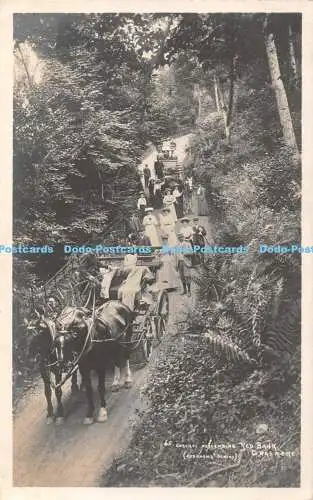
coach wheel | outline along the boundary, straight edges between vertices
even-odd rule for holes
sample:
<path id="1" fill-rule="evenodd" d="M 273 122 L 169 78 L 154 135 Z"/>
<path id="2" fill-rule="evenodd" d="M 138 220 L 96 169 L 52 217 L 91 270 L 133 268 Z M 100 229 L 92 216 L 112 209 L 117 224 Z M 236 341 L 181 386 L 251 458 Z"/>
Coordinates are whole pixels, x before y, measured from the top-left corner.
<path id="1" fill-rule="evenodd" d="M 166 333 L 166 324 L 165 320 L 162 316 L 158 316 L 156 320 L 156 335 L 158 342 L 161 342 L 162 339 Z"/>
<path id="2" fill-rule="evenodd" d="M 167 293 L 168 292 L 162 291 L 159 295 L 157 302 L 156 313 L 159 316 L 163 318 L 165 324 L 167 324 L 169 317 L 169 297 Z"/>
<path id="3" fill-rule="evenodd" d="M 153 346 L 153 340 L 154 336 L 153 327 L 152 321 L 150 317 L 146 317 L 143 327 L 143 331 L 140 346 L 143 359 L 146 363 L 150 360 L 152 354 Z"/>

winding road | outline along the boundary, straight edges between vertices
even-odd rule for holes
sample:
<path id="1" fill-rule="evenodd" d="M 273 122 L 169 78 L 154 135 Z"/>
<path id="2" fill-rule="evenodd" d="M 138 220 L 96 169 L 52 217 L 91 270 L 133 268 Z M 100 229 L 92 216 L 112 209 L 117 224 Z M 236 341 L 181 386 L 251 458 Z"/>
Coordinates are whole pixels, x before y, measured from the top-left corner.
<path id="1" fill-rule="evenodd" d="M 69 382 L 65 387 L 64 394 L 65 422 L 60 426 L 46 423 L 46 405 L 42 382 L 38 381 L 34 389 L 27 393 L 14 418 L 14 468 L 13 472 L 14 486 L 23 487 L 35 486 L 40 487 L 94 487 L 99 485 L 101 475 L 109 468 L 114 458 L 120 455 L 130 442 L 135 427 L 139 420 L 138 411 L 144 410 L 149 404 L 143 396 L 142 391 L 158 361 L 158 348 L 156 348 L 148 365 L 133 372 L 134 383 L 132 389 L 123 389 L 117 393 L 107 392 L 108 421 L 87 426 L 83 424 L 86 409 L 85 394 L 81 393 L 76 396 L 70 394 Z M 176 322 L 181 323 L 193 306 L 192 299 L 180 296 L 179 292 L 170 294 L 170 316 L 168 328 L 168 336 L 177 331 Z M 113 378 L 109 372 L 106 383 L 109 389 Z"/>
<path id="2" fill-rule="evenodd" d="M 141 393 L 158 361 L 158 348 L 156 348 L 148 365 L 135 371 L 133 375 L 133 387 L 113 394 L 108 388 L 106 396 L 108 415 L 108 421 L 104 423 L 95 423 L 89 426 L 83 425 L 86 410 L 85 393 L 74 396 L 70 394 L 70 381 L 65 386 L 63 392 L 65 415 L 65 423 L 60 426 L 46 424 L 46 404 L 42 381 L 38 380 L 33 389 L 27 392 L 19 403 L 13 422 L 13 486 L 24 487 L 34 486 L 39 487 L 77 487 L 98 486 L 102 475 L 110 466 L 112 462 L 129 445 L 135 427 L 139 420 L 138 411 L 144 410 L 148 403 Z M 189 310 L 194 308 L 194 298 L 181 297 L 180 291 L 170 294 L 170 311 L 168 335 L 177 332 L 176 322 L 180 324 L 185 320 Z M 108 372 L 105 385 L 110 388 L 114 375 Z M 199 221 L 209 230 L 207 218 L 202 216 Z M 176 141 L 183 151 L 186 141 Z"/>

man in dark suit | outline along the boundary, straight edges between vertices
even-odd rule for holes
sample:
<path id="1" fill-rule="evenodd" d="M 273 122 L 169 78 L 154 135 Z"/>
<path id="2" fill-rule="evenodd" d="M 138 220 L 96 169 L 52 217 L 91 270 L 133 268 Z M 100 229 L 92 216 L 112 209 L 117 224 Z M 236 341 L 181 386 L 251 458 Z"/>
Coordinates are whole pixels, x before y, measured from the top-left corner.
<path id="1" fill-rule="evenodd" d="M 206 238 L 205 238 L 207 233 L 206 232 L 205 228 L 201 225 L 199 223 L 199 218 L 194 216 L 193 221 L 193 226 L 192 245 L 195 246 L 201 246 L 201 247 L 205 246 Z M 198 265 L 203 262 L 203 254 L 194 254 L 193 257 L 193 261 L 194 265 Z"/>
<path id="2" fill-rule="evenodd" d="M 155 173 L 157 178 L 159 179 L 163 179 L 164 177 L 164 167 L 162 162 L 158 159 L 154 164 Z"/>
<path id="3" fill-rule="evenodd" d="M 206 231 L 204 227 L 203 226 L 199 224 L 199 218 L 194 216 L 193 221 L 193 235 L 192 239 L 193 245 L 197 245 L 204 246 L 205 244 Z"/>
<path id="4" fill-rule="evenodd" d="M 151 176 L 151 172 L 147 164 L 146 164 L 143 170 L 145 186 L 145 188 L 148 188 L 149 180 Z"/>

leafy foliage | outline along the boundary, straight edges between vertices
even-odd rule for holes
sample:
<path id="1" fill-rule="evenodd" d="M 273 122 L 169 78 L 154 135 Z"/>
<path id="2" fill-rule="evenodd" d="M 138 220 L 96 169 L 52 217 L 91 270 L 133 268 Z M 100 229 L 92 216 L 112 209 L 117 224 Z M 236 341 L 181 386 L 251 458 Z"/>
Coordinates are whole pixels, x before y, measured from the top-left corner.
<path id="1" fill-rule="evenodd" d="M 66 43 L 62 40 L 62 47 L 67 56 L 66 63 L 58 48 L 57 58 L 46 60 L 41 84 L 35 86 L 29 81 L 29 87 L 20 92 L 17 84 L 15 95 L 14 171 L 16 236 L 22 233 L 38 242 L 44 241 L 54 225 L 55 240 L 62 239 L 72 241 L 92 238 L 94 233 L 103 234 L 108 218 L 115 218 L 117 208 L 127 211 L 132 203 L 132 198 L 138 186 L 138 180 L 135 168 L 143 147 L 141 131 L 140 73 L 141 69 L 134 53 L 132 59 L 124 54 L 124 66 L 113 54 L 124 46 L 120 34 L 115 32 L 108 19 L 108 26 L 101 29 L 111 29 L 110 52 L 107 45 L 97 47 L 93 54 L 90 53 L 90 45 L 97 33 L 93 22 L 87 19 L 82 33 L 80 23 L 69 26 L 76 33 L 75 43 L 70 36 Z M 112 208 L 112 197 L 119 200 L 120 206 Z M 71 44 L 75 45 L 75 50 L 70 48 Z M 56 43 L 61 44 L 57 36 Z"/>
<path id="2" fill-rule="evenodd" d="M 163 345 L 147 389 L 150 400 L 150 408 L 144 412 L 142 424 L 135 433 L 129 448 L 122 456 L 116 459 L 111 469 L 103 476 L 102 486 L 132 487 L 163 486 L 181 487 L 206 474 L 231 463 L 228 459 L 218 458 L 218 455 L 227 455 L 227 451 L 222 452 L 204 447 L 209 443 L 217 446 L 233 444 L 238 454 L 240 447 L 239 442 L 261 443 L 265 445 L 270 439 L 274 440 L 277 450 L 292 450 L 296 456 L 287 459 L 274 457 L 264 460 L 252 457 L 249 450 L 244 453 L 241 465 L 235 475 L 225 472 L 203 482 L 202 486 L 260 486 L 282 486 L 299 484 L 299 435 L 297 431 L 300 415 L 299 390 L 300 386 L 299 371 L 300 354 L 298 349 L 288 361 L 267 369 L 238 364 L 236 371 L 232 362 L 225 368 L 225 358 L 216 354 L 212 356 L 211 345 L 178 337 Z M 268 434 L 260 436 L 255 433 L 259 422 L 265 422 L 269 425 L 271 439 Z M 292 432 L 287 448 L 285 444 L 287 424 Z M 202 454 L 208 458 L 186 458 L 186 454 Z M 289 471 L 288 478 L 284 471 L 284 466 Z"/>
<path id="3" fill-rule="evenodd" d="M 289 246 L 300 241 L 300 195 L 301 177 L 298 163 L 284 146 L 273 93 L 270 84 L 262 37 L 262 15 L 211 15 L 185 14 L 178 17 L 176 27 L 164 53 L 165 62 L 176 60 L 181 52 L 190 51 L 206 71 L 207 94 L 212 95 L 214 71 L 226 79 L 231 50 L 230 41 L 235 31 L 237 59 L 235 110 L 232 145 L 225 142 L 221 117 L 207 106 L 199 123 L 192 150 L 194 163 L 191 169 L 196 182 L 205 186 L 214 243 L 222 245 L 247 245 L 249 252 L 239 255 L 214 255 L 206 261 L 206 270 L 194 275 L 193 286 L 198 289 L 197 306 L 189 315 L 186 331 L 164 346 L 148 388 L 151 407 L 145 414 L 145 420 L 132 441 L 131 450 L 118 460 L 104 479 L 104 485 L 121 486 L 180 486 L 192 484 L 192 479 L 215 471 L 209 460 L 186 460 L 179 445 L 185 444 L 199 450 L 203 444 L 211 440 L 215 443 L 239 441 L 266 441 L 269 435 L 255 437 L 259 422 L 266 422 L 278 448 L 285 447 L 286 421 L 292 430 L 288 445 L 298 452 L 299 446 L 300 405 L 300 331 L 301 266 L 299 254 L 262 254 L 259 250 L 260 244 Z M 282 486 L 299 484 L 299 455 L 287 463 L 272 459 L 256 462 L 247 454 L 242 461 L 238 475 L 226 472 L 211 480 L 204 481 L 203 486 Z M 296 23 L 297 19 L 272 16 L 269 20 L 276 35 L 285 81 L 289 82 L 288 58 L 286 44 L 288 22 Z M 296 103 L 298 91 L 291 85 L 288 90 Z M 164 445 L 169 440 L 173 445 Z"/>
<path id="4" fill-rule="evenodd" d="M 171 337 L 162 345 L 146 391 L 151 406 L 127 453 L 116 462 L 104 481 L 107 486 L 183 486 L 212 467 L 205 461 L 186 460 L 178 446 L 164 446 L 166 440 L 194 445 L 199 448 L 210 440 L 216 443 L 255 439 L 258 423 L 266 422 L 279 447 L 285 447 L 285 424 L 293 430 L 289 444 L 297 452 L 300 420 L 300 256 L 296 254 L 259 254 L 259 244 L 289 245 L 300 241 L 300 168 L 284 145 L 274 94 L 271 87 L 263 39 L 263 14 L 167 14 L 123 15 L 28 15 L 26 25 L 18 17 L 15 26 L 16 50 L 21 78 L 16 80 L 15 93 L 14 168 L 15 240 L 44 242 L 49 234 L 51 243 L 66 239 L 70 242 L 104 239 L 115 228 L 122 229 L 139 185 L 136 166 L 147 141 L 156 142 L 196 126 L 197 132 L 191 151 L 194 161 L 191 168 L 196 182 L 205 186 L 215 244 L 246 245 L 249 250 L 247 254 L 215 256 L 208 260 L 203 275 L 193 277 L 198 290 L 197 308 L 186 323 L 188 336 Z M 296 486 L 300 480 L 298 455 L 285 466 L 276 459 L 258 463 L 259 467 L 245 454 L 238 477 L 228 472 L 207 486 L 243 486 L 268 486 Z M 270 15 L 269 24 L 274 33 L 298 142 L 301 128 L 299 84 L 291 75 L 288 49 L 289 23 L 299 39 L 300 29 L 298 15 Z M 232 143 L 225 141 L 223 117 L 213 110 L 214 85 L 216 74 L 229 101 L 234 82 Z M 27 41 L 43 58 L 42 79 L 38 84 L 24 67 L 21 48 Z M 33 262 L 20 277 L 26 281 L 39 279 Z M 201 94 L 202 115 L 197 108 L 196 87 Z M 268 435 L 256 439 L 266 442 Z M 21 356 L 16 363 L 24 366 Z"/>

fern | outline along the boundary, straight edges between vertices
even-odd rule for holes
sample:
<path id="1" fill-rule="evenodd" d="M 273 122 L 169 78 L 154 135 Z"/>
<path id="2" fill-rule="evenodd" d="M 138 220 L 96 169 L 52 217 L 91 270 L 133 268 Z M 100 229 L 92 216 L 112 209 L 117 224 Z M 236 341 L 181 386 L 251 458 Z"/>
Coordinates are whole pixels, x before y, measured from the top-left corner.
<path id="1" fill-rule="evenodd" d="M 229 339 L 227 339 L 219 335 L 215 335 L 214 333 L 210 332 L 206 332 L 203 336 L 212 348 L 213 354 L 217 354 L 222 355 L 229 361 L 235 363 L 240 362 L 255 363 L 254 359 L 250 358 L 250 356 L 237 345 Z"/>
<path id="2" fill-rule="evenodd" d="M 285 308 L 281 308 L 279 316 L 272 321 L 267 334 L 266 345 L 277 351 L 286 352 L 290 354 L 294 351 L 295 347 L 300 344 L 300 328 L 301 302 L 299 299 L 291 303 L 287 303 Z"/>

